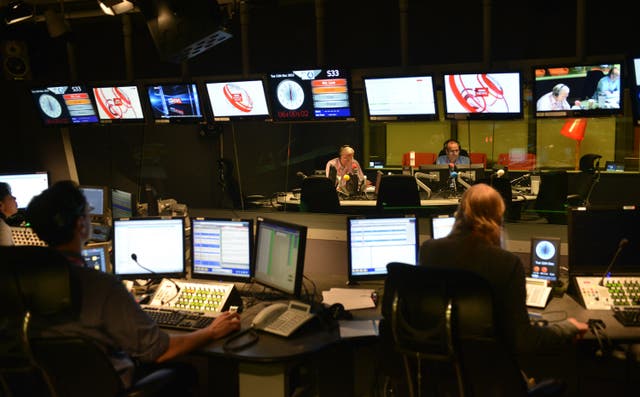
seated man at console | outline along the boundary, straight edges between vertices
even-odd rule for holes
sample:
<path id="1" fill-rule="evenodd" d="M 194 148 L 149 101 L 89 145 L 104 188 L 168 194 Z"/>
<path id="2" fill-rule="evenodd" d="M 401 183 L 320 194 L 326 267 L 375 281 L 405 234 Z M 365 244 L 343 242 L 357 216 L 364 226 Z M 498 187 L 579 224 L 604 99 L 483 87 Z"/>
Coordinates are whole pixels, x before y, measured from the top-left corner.
<path id="1" fill-rule="evenodd" d="M 80 312 L 77 320 L 46 328 L 40 336 L 67 335 L 80 336 L 94 341 L 107 352 L 112 363 L 120 375 L 125 388 L 131 386 L 138 377 L 153 369 L 154 364 L 162 363 L 201 347 L 240 328 L 239 314 L 227 312 L 221 313 L 208 327 L 189 333 L 169 334 L 162 330 L 139 306 L 123 284 L 114 276 L 85 266 L 81 251 L 91 232 L 91 218 L 86 198 L 73 181 L 60 181 L 31 200 L 26 212 L 26 217 L 39 237 L 51 247 L 64 255 L 70 264 L 71 280 L 79 290 Z"/>
<path id="2" fill-rule="evenodd" d="M 357 188 L 364 180 L 364 175 L 361 167 L 356 159 L 354 159 L 355 150 L 347 144 L 340 147 L 339 156 L 327 162 L 325 172 L 327 177 L 335 183 L 338 190 L 345 192 L 351 192 L 352 189 L 348 189 L 348 185 L 353 185 L 353 181 L 350 180 L 357 178 L 356 182 Z"/>
<path id="3" fill-rule="evenodd" d="M 461 151 L 460 144 L 457 140 L 453 139 L 448 139 L 444 144 L 444 149 L 445 154 L 438 157 L 435 164 L 443 164 L 466 165 L 470 164 L 470 158 L 464 155 L 461 155 Z"/>

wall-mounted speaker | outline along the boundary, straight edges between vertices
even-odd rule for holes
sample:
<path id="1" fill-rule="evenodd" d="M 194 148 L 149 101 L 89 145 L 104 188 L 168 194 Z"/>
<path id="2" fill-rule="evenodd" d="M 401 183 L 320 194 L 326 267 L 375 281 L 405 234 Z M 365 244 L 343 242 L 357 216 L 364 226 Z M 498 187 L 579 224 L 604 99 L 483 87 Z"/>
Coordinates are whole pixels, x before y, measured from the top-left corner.
<path id="1" fill-rule="evenodd" d="M 31 72 L 28 54 L 28 51 L 26 43 L 21 41 L 8 40 L 2 42 L 0 48 L 3 69 L 5 77 L 10 80 L 27 80 L 31 78 Z"/>

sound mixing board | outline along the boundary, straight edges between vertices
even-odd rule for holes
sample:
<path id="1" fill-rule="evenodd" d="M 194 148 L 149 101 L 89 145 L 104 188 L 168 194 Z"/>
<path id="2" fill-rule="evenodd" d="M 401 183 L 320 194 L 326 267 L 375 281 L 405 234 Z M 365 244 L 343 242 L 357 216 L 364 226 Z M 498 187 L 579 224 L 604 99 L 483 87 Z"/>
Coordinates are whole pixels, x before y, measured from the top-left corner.
<path id="1" fill-rule="evenodd" d="M 233 283 L 222 283 L 205 281 L 197 282 L 182 280 L 173 280 L 163 279 L 147 306 L 166 309 L 173 309 L 191 312 L 199 312 L 212 315 L 216 315 L 223 311 L 228 310 L 230 306 L 241 306 L 241 299 Z"/>
<path id="2" fill-rule="evenodd" d="M 46 246 L 47 244 L 38 237 L 32 228 L 26 227 L 12 226 L 11 229 L 12 233 L 12 237 L 15 245 L 20 246 L 26 245 L 29 246 Z"/>
<path id="3" fill-rule="evenodd" d="M 593 310 L 610 310 L 616 307 L 636 307 L 640 308 L 640 277 L 632 276 L 609 277 L 605 278 L 602 286 L 599 284 L 603 277 L 587 277 L 575 276 L 575 282 L 580 298 L 586 309 Z"/>

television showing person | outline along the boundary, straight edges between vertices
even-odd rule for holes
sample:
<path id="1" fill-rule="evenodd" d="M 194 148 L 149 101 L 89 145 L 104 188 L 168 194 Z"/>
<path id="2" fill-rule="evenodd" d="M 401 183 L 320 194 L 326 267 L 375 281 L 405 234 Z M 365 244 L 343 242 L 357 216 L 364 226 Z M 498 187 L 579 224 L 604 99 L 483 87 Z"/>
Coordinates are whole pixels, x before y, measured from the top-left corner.
<path id="1" fill-rule="evenodd" d="M 562 83 L 559 83 L 552 88 L 552 91 L 545 94 L 539 98 L 536 104 L 536 111 L 552 111 L 567 110 L 571 108 L 571 106 L 567 100 L 570 92 L 570 88 L 566 85 Z"/>
<path id="2" fill-rule="evenodd" d="M 598 100 L 598 108 L 615 108 L 619 107 L 620 97 L 620 71 L 617 66 L 613 66 L 609 71 L 608 74 L 600 79 L 597 85 L 596 91 L 593 99 Z"/>

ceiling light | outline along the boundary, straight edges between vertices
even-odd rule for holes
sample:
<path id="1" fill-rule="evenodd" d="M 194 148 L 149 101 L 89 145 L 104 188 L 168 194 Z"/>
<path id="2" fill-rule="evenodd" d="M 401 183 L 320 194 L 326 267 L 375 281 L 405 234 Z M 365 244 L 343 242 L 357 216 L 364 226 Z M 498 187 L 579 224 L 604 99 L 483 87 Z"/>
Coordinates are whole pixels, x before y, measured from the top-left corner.
<path id="1" fill-rule="evenodd" d="M 134 5 L 131 1 L 123 0 L 97 0 L 102 10 L 105 14 L 113 16 L 131 11 L 134 7 Z"/>
<path id="2" fill-rule="evenodd" d="M 27 4 L 22 1 L 13 1 L 8 4 L 5 16 L 5 23 L 8 25 L 14 24 L 30 18 L 33 16 L 33 8 Z"/>

